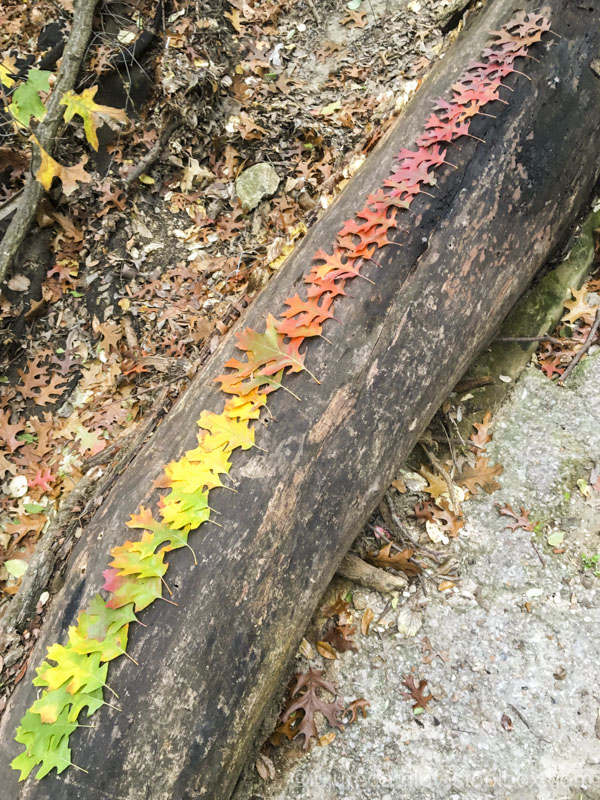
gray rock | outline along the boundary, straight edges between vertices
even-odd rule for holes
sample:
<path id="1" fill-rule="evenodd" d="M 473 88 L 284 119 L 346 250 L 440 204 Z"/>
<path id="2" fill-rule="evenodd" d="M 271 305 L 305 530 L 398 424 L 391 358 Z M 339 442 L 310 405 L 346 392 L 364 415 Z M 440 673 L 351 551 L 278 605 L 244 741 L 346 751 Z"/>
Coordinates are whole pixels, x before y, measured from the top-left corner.
<path id="1" fill-rule="evenodd" d="M 238 177 L 236 181 L 236 193 L 246 210 L 251 210 L 255 208 L 264 197 L 268 197 L 274 194 L 277 189 L 281 179 L 273 167 L 266 163 L 259 163 L 243 171 Z"/>

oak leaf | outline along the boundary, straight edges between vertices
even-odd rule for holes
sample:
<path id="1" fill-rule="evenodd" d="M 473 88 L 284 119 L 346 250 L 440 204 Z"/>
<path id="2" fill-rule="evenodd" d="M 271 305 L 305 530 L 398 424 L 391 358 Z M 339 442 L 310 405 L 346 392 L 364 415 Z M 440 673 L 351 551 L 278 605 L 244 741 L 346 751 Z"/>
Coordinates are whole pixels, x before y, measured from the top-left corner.
<path id="1" fill-rule="evenodd" d="M 489 494 L 500 488 L 500 485 L 496 479 L 503 471 L 503 466 L 499 464 L 493 465 L 489 465 L 489 459 L 485 456 L 479 456 L 473 468 L 467 463 L 463 468 L 461 474 L 457 481 L 458 484 L 466 488 L 473 494 L 477 493 L 479 487 Z"/>
<path id="2" fill-rule="evenodd" d="M 593 320 L 595 313 L 595 309 L 588 305 L 585 300 L 588 291 L 585 286 L 579 290 L 572 288 L 569 289 L 574 299 L 563 303 L 564 307 L 568 309 L 568 313 L 562 316 L 562 321 L 572 324 L 581 319 L 590 324 Z"/>
<path id="3" fill-rule="evenodd" d="M 535 531 L 535 523 L 532 523 L 529 518 L 529 513 L 524 507 L 520 507 L 520 513 L 515 513 L 510 504 L 503 506 L 497 502 L 497 505 L 500 515 L 512 518 L 514 522 L 505 524 L 505 527 L 513 532 L 519 529 L 526 531 Z"/>
<path id="4" fill-rule="evenodd" d="M 298 674 L 295 682 L 290 691 L 290 696 L 281 719 L 283 723 L 287 722 L 293 714 L 299 711 L 303 712 L 303 716 L 294 728 L 294 738 L 299 735 L 305 736 L 303 746 L 305 750 L 309 748 L 311 737 L 318 737 L 318 732 L 314 718 L 315 712 L 320 712 L 332 727 L 342 729 L 343 725 L 339 717 L 344 709 L 344 705 L 335 685 L 322 678 L 323 671 L 309 669 L 308 673 Z M 329 702 L 322 699 L 316 692 L 320 689 L 332 694 L 335 700 Z"/>
<path id="5" fill-rule="evenodd" d="M 36 779 L 41 779 L 55 768 L 58 774 L 71 765 L 71 752 L 68 746 L 69 735 L 78 727 L 76 723 L 68 723 L 66 711 L 51 725 L 41 722 L 40 715 L 27 710 L 15 735 L 16 741 L 24 745 L 26 749 L 11 761 L 11 767 L 21 772 L 19 781 L 25 780 L 37 765 L 41 765 L 36 774 Z"/>
<path id="6" fill-rule="evenodd" d="M 420 680 L 418 684 L 417 684 L 413 675 L 409 675 L 404 677 L 402 684 L 408 688 L 409 692 L 403 692 L 402 696 L 404 699 L 413 701 L 413 710 L 420 708 L 427 710 L 427 704 L 433 699 L 433 695 L 429 694 L 426 694 L 427 680 Z"/>
<path id="7" fill-rule="evenodd" d="M 422 465 L 419 471 L 420 474 L 427 480 L 428 484 L 423 491 L 427 493 L 436 500 L 445 494 L 448 494 L 448 486 L 445 480 L 440 476 L 433 473 L 424 466 Z"/>
<path id="8" fill-rule="evenodd" d="M 394 569 L 402 571 L 408 575 L 418 575 L 422 570 L 420 566 L 411 560 L 415 553 L 414 549 L 407 548 L 392 555 L 390 551 L 393 543 L 389 543 L 376 552 L 372 552 L 367 555 L 367 560 L 377 566 L 386 568 L 390 567 Z"/>
<path id="9" fill-rule="evenodd" d="M 470 440 L 478 449 L 483 449 L 488 442 L 492 440 L 492 436 L 489 431 L 491 426 L 492 419 L 492 415 L 490 411 L 485 413 L 482 423 L 473 422 L 473 426 L 476 430 L 476 433 L 471 433 Z"/>
<path id="10" fill-rule="evenodd" d="M 351 650 L 357 652 L 358 648 L 354 640 L 351 638 L 356 631 L 356 627 L 349 625 L 336 625 L 329 629 L 323 637 L 324 641 L 332 645 L 337 651 L 342 653 Z"/>
<path id="11" fill-rule="evenodd" d="M 364 698 L 358 698 L 357 700 L 351 701 L 344 711 L 344 715 L 348 713 L 350 714 L 350 718 L 346 724 L 352 724 L 358 721 L 359 712 L 365 719 L 367 716 L 367 709 L 372 705 Z"/>
<path id="12" fill-rule="evenodd" d="M 137 576 L 127 576 L 119 575 L 117 569 L 107 569 L 103 571 L 105 582 L 102 588 L 112 594 L 107 601 L 107 607 L 117 609 L 127 605 L 133 603 L 135 611 L 141 611 L 157 599 L 162 598 L 162 585 L 160 577 L 141 578 Z"/>
<path id="13" fill-rule="evenodd" d="M 86 172 L 84 168 L 88 160 L 87 154 L 83 156 L 79 163 L 71 167 L 66 167 L 61 165 L 46 152 L 39 143 L 34 135 L 29 138 L 38 146 L 41 157 L 41 163 L 39 168 L 35 175 L 36 180 L 48 191 L 55 176 L 61 181 L 64 194 L 68 196 L 74 192 L 78 187 L 78 182 L 87 183 L 92 180 L 92 176 Z"/>
<path id="14" fill-rule="evenodd" d="M 65 106 L 64 119 L 68 124 L 74 115 L 80 116 L 83 120 L 86 137 L 93 149 L 97 152 L 99 144 L 97 133 L 97 127 L 101 122 L 112 120 L 126 125 L 129 120 L 124 110 L 97 104 L 93 101 L 99 86 L 93 86 L 86 89 L 80 94 L 70 91 L 65 92 L 59 103 Z"/>
<path id="15" fill-rule="evenodd" d="M 84 654 L 79 654 L 70 646 L 65 647 L 59 644 L 55 644 L 48 648 L 47 659 L 56 662 L 55 667 L 46 661 L 36 670 L 38 676 L 32 680 L 34 685 L 47 687 L 51 690 L 55 690 L 66 684 L 66 688 L 69 693 L 74 694 L 82 689 L 87 692 L 91 693 L 105 686 L 108 667 L 107 663 L 100 666 L 100 653 Z"/>

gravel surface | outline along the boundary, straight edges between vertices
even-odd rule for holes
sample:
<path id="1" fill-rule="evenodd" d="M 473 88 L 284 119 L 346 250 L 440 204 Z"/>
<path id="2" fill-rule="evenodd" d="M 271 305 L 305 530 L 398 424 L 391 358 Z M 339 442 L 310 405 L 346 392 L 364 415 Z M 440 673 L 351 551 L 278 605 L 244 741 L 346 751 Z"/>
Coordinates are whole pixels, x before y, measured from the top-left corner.
<path id="1" fill-rule="evenodd" d="M 525 372 L 495 418 L 494 440 L 487 448 L 493 462 L 503 464 L 502 487 L 492 495 L 478 495 L 464 504 L 467 524 L 450 546 L 460 565 L 461 581 L 450 593 L 428 589 L 421 628 L 412 639 L 397 633 L 398 608 L 385 616 L 366 636 L 357 635 L 358 652 L 342 653 L 326 672 L 348 701 L 364 696 L 371 704 L 367 718 L 347 727 L 327 746 L 314 746 L 306 756 L 293 743 L 271 752 L 277 776 L 271 783 L 261 780 L 253 769 L 240 786 L 235 800 L 401 800 L 481 800 L 494 797 L 515 800 L 589 800 L 600 798 L 600 582 L 592 569 L 583 570 L 581 554 L 600 553 L 600 494 L 592 491 L 587 499 L 576 485 L 600 460 L 600 354 L 596 354 L 579 366 L 565 389 L 557 386 L 532 367 Z M 415 676 L 425 678 L 434 697 L 428 712 L 416 717 L 403 696 L 402 679 L 413 669 Z M 532 520 L 542 522 L 537 533 L 507 530 L 495 503 L 526 507 Z M 349 585 L 359 622 L 364 606 L 372 607 L 376 621 L 386 606 L 386 597 Z M 423 663 L 423 637 L 448 660 L 436 656 L 430 664 Z M 546 537 L 563 531 L 562 553 L 554 553 Z M 318 656 L 310 665 L 322 669 Z"/>

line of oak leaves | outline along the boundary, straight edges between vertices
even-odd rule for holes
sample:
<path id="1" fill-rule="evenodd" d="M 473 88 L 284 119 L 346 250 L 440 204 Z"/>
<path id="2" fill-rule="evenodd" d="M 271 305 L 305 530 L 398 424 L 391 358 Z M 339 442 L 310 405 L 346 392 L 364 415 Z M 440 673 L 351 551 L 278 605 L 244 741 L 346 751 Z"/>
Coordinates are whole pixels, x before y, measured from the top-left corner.
<path id="1" fill-rule="evenodd" d="M 149 509 L 142 507 L 127 523 L 130 528 L 144 531 L 141 538 L 112 548 L 109 568 L 104 571 L 106 599 L 98 593 L 70 630 L 67 645 L 53 644 L 32 683 L 44 690 L 23 717 L 15 738 L 25 749 L 11 763 L 24 781 L 38 764 L 38 780 L 54 769 L 59 773 L 73 765 L 68 737 L 79 727 L 78 718 L 85 709 L 88 718 L 103 705 L 116 706 L 117 695 L 107 684 L 108 662 L 123 655 L 133 660 L 126 651 L 130 623 L 138 622 L 136 614 L 158 599 L 164 599 L 167 552 L 187 546 L 197 560 L 188 542 L 188 535 L 210 519 L 209 491 L 226 486 L 234 450 L 256 447 L 254 421 L 258 419 L 270 393 L 283 387 L 283 376 L 308 370 L 301 347 L 307 339 L 322 336 L 324 322 L 333 318 L 332 309 L 335 298 L 345 295 L 346 282 L 357 277 L 369 280 L 361 272 L 379 250 L 395 242 L 389 236 L 397 231 L 400 212 L 409 208 L 415 196 L 436 183 L 434 171 L 446 166 L 447 145 L 469 134 L 470 120 L 492 101 L 506 102 L 501 96 L 502 80 L 512 73 L 523 74 L 514 67 L 517 59 L 530 57 L 527 50 L 551 30 L 549 22 L 543 15 L 521 12 L 495 33 L 481 60 L 471 62 L 458 82 L 452 85 L 452 100 L 439 100 L 425 126 L 425 132 L 416 140 L 417 150 L 401 149 L 392 173 L 379 190 L 368 197 L 365 207 L 338 232 L 332 254 L 319 249 L 305 278 L 305 298 L 296 294 L 285 301 L 287 308 L 279 318 L 268 315 L 264 333 L 248 328 L 238 336 L 237 348 L 244 353 L 243 359 L 233 358 L 224 365 L 230 371 L 216 379 L 228 397 L 221 414 L 203 410 L 199 420 L 198 447 L 166 466 L 163 484 L 171 491 L 158 502 L 162 521 L 157 521 Z"/>

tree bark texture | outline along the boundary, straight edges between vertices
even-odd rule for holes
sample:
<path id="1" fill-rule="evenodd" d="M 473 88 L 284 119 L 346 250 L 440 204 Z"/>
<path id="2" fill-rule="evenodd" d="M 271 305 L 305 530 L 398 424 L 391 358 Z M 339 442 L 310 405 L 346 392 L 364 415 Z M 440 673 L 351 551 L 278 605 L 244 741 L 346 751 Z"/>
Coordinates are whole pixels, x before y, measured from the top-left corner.
<path id="1" fill-rule="evenodd" d="M 221 411 L 223 400 L 213 380 L 234 353 L 234 337 L 230 335 L 119 481 L 82 536 L 60 594 L 54 598 L 28 673 L 16 690 L 2 723 L 0 781 L 7 798 L 113 798 L 121 800 L 200 798 L 229 798 L 268 705 L 278 690 L 312 612 L 352 541 L 439 404 L 495 330 L 576 217 L 597 179 L 600 151 L 600 81 L 589 68 L 600 46 L 600 4 L 550 0 L 543 7 L 560 37 L 531 51 L 540 61 L 528 60 L 525 70 L 532 80 L 514 75 L 508 78 L 510 107 L 497 103 L 486 108 L 497 118 L 478 117 L 471 130 L 486 142 L 462 138 L 449 159 L 459 168 L 442 170 L 435 199 L 420 196 L 407 216 L 404 248 L 390 247 L 378 255 L 382 268 L 366 272 L 376 285 L 356 279 L 334 311 L 341 324 L 329 323 L 326 340 L 313 340 L 306 363 L 322 382 L 318 386 L 305 372 L 287 381 L 302 403 L 281 390 L 268 401 L 274 418 L 257 433 L 260 448 L 242 453 L 233 464 L 239 492 L 210 493 L 223 528 L 207 525 L 191 541 L 199 557 L 197 568 L 185 548 L 171 555 L 168 579 L 179 606 L 157 602 L 141 615 L 148 627 L 133 626 L 131 652 L 139 667 L 122 657 L 109 672 L 109 683 L 119 694 L 120 713 L 105 707 L 92 718 L 96 728 L 79 730 L 72 736 L 73 760 L 90 773 L 71 770 L 17 787 L 17 775 L 7 764 L 22 749 L 12 741 L 19 719 L 36 695 L 30 680 L 49 643 L 65 640 L 68 627 L 100 587 L 111 548 L 128 537 L 124 523 L 140 504 L 152 504 L 151 484 L 165 464 L 195 445 L 196 421 L 203 409 Z M 388 136 L 252 307 L 242 325 L 260 329 L 267 312 L 280 313 L 284 299 L 296 291 L 317 247 L 330 248 L 337 232 L 388 176 L 394 153 L 413 144 L 439 95 L 444 96 L 470 60 L 479 57 L 489 37 L 517 8 L 534 9 L 533 2 L 493 2 L 432 72 Z"/>

